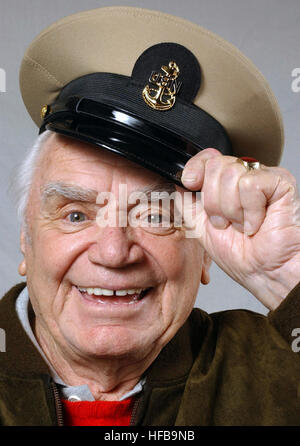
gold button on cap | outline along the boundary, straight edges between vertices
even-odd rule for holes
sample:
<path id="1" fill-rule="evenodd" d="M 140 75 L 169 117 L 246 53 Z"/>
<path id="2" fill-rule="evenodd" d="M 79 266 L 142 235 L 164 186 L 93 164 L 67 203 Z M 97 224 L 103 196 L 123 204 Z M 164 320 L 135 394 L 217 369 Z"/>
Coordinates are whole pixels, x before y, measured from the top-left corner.
<path id="1" fill-rule="evenodd" d="M 50 106 L 48 105 L 44 105 L 41 109 L 41 118 L 44 119 L 46 115 L 50 112 Z"/>

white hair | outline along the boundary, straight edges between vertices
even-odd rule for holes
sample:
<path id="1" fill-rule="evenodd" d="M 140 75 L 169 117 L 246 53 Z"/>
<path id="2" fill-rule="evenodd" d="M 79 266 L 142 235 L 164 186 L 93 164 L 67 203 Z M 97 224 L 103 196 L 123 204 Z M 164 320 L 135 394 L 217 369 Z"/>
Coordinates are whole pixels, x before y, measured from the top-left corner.
<path id="1" fill-rule="evenodd" d="M 25 158 L 16 170 L 15 175 L 13 181 L 13 191 L 16 203 L 17 213 L 22 228 L 26 231 L 26 211 L 27 207 L 32 183 L 33 179 L 36 169 L 41 151 L 45 143 L 53 132 L 48 130 L 38 136 L 32 147 L 27 151 Z"/>

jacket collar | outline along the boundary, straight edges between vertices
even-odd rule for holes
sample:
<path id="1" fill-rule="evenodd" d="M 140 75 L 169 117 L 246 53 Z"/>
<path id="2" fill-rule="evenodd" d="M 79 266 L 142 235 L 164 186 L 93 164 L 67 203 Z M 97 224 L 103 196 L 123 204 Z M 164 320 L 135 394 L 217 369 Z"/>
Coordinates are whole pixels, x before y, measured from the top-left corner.
<path id="1" fill-rule="evenodd" d="M 16 313 L 15 307 L 17 297 L 27 284 L 25 283 L 20 283 L 7 292 L 5 296 L 0 301 L 0 327 L 5 330 L 6 340 L 6 351 L 0 354 L 0 373 L 12 377 L 35 377 L 50 373 L 48 367 L 37 350 L 34 346 L 24 330 Z"/>

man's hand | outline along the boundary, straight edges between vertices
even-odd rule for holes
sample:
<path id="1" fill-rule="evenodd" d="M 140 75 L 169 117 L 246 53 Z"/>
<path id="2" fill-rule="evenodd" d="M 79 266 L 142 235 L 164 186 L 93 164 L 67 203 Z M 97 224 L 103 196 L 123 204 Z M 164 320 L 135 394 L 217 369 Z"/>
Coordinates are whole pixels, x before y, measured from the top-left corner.
<path id="1" fill-rule="evenodd" d="M 201 192 L 203 203 L 203 211 L 197 216 L 195 230 L 198 239 L 211 258 L 230 276 L 253 294 L 269 309 L 275 309 L 300 279 L 300 202 L 295 179 L 287 170 L 282 168 L 261 166 L 259 170 L 247 171 L 244 165 L 236 162 L 237 158 L 230 156 L 224 156 L 214 149 L 205 149 L 188 161 L 183 173 L 182 182 L 187 189 Z"/>

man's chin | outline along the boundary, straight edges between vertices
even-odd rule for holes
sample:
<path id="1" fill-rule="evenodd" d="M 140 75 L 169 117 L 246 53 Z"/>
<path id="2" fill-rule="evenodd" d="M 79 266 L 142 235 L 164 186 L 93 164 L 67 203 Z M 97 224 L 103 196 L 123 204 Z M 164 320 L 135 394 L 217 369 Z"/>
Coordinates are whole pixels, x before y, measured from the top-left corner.
<path id="1" fill-rule="evenodd" d="M 63 333 L 64 337 L 74 353 L 74 350 L 79 356 L 87 358 L 91 357 L 101 359 L 121 359 L 126 357 L 137 360 L 147 355 L 151 350 L 155 344 L 154 340 L 157 336 L 148 329 L 147 333 L 127 326 L 115 325 L 96 326 L 88 331 L 85 326 L 81 331 L 79 327 L 76 331 L 68 332 Z"/>

